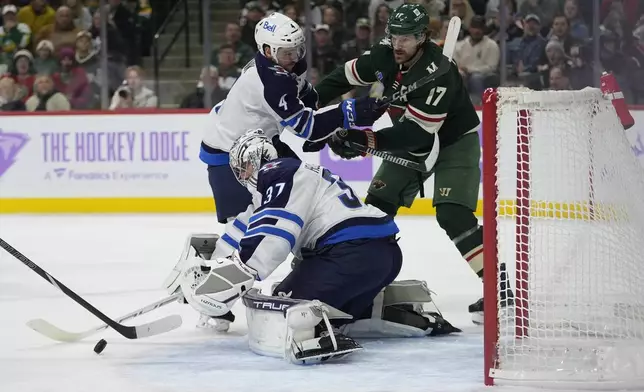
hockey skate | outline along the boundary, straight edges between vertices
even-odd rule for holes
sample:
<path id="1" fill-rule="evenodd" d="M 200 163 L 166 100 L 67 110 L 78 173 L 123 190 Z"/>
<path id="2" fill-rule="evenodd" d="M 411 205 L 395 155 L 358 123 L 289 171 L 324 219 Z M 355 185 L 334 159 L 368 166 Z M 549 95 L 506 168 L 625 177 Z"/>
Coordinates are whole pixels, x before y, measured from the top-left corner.
<path id="1" fill-rule="evenodd" d="M 229 311 L 228 313 L 220 317 L 212 317 L 204 314 L 200 314 L 200 317 L 196 325 L 197 328 L 202 329 L 208 329 L 213 330 L 219 333 L 223 333 L 228 331 L 232 322 L 234 322 L 235 318 L 234 314 Z"/>
<path id="2" fill-rule="evenodd" d="M 499 306 L 502 313 L 502 317 L 512 317 L 514 310 L 514 294 L 509 285 L 506 270 L 505 263 L 501 263 L 499 271 L 499 295 L 500 297 Z M 483 325 L 484 321 L 484 299 L 480 297 L 480 299 L 468 307 L 468 312 L 471 314 L 472 322 L 478 325 Z"/>

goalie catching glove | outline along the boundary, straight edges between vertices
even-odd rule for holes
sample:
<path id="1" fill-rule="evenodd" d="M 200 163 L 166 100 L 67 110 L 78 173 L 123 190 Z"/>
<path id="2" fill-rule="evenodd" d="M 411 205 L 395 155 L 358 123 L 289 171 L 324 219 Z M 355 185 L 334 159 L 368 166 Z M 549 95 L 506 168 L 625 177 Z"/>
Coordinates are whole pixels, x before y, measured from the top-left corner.
<path id="1" fill-rule="evenodd" d="M 186 301 L 202 314 L 213 317 L 221 317 L 229 313 L 235 302 L 248 291 L 252 288 L 257 275 L 255 271 L 244 264 L 234 256 L 213 260 L 209 266 L 196 262 L 185 269 L 182 276 L 181 289 Z"/>

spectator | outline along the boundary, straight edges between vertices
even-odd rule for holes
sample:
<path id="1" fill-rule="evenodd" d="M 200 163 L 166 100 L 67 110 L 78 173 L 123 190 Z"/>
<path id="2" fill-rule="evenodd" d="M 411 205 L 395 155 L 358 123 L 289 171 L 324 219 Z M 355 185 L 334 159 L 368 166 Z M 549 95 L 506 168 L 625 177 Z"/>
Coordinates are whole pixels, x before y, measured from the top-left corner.
<path id="1" fill-rule="evenodd" d="M 107 30 L 107 49 L 108 55 L 113 61 L 125 63 L 126 61 L 127 49 L 123 38 L 112 21 L 108 17 Z M 98 9 L 93 16 L 93 23 L 89 32 L 92 36 L 92 42 L 94 49 L 98 52 L 100 52 L 102 43 L 101 42 L 101 13 Z"/>
<path id="2" fill-rule="evenodd" d="M 38 37 L 42 29 L 46 26 L 55 23 L 55 12 L 53 8 L 48 5 L 45 0 L 32 0 L 29 5 L 22 7 L 18 12 L 17 17 L 19 22 L 28 25 L 33 36 L 34 37 Z"/>
<path id="3" fill-rule="evenodd" d="M 538 69 L 541 73 L 541 77 L 542 87 L 549 88 L 549 80 L 550 70 L 554 67 L 568 67 L 567 63 L 568 59 L 564 51 L 563 44 L 558 39 L 554 38 L 547 43 L 545 49 L 546 61 L 539 65 Z"/>
<path id="4" fill-rule="evenodd" d="M 90 82 L 94 81 L 98 69 L 100 65 L 98 54 L 94 49 L 92 45 L 92 37 L 90 33 L 86 31 L 82 31 L 77 34 L 75 49 L 75 60 L 77 65 L 84 70 Z"/>
<path id="5" fill-rule="evenodd" d="M 2 9 L 3 24 L 0 28 L 0 43 L 2 46 L 2 57 L 0 60 L 0 64 L 9 65 L 15 52 L 22 49 L 29 49 L 31 37 L 31 32 L 29 26 L 24 23 L 19 23 L 16 16 L 17 12 L 16 5 L 5 5 Z"/>
<path id="6" fill-rule="evenodd" d="M 323 9 L 322 20 L 323 20 L 322 24 L 329 26 L 331 38 L 334 46 L 340 48 L 347 40 L 347 35 L 345 31 L 339 11 L 335 7 L 328 6 Z"/>
<path id="7" fill-rule="evenodd" d="M 548 40 L 555 38 L 560 42 L 561 42 L 564 48 L 564 51 L 567 56 L 571 56 L 573 51 L 573 47 L 577 47 L 577 50 L 579 50 L 578 44 L 573 38 L 570 34 L 570 27 L 568 19 L 563 15 L 556 15 L 553 19 L 552 26 L 551 30 L 547 37 Z"/>
<path id="8" fill-rule="evenodd" d="M 140 108 L 150 108 L 157 107 L 158 99 L 154 92 L 143 85 L 143 80 L 144 74 L 142 69 L 138 66 L 129 66 L 126 71 L 126 79 L 121 87 L 114 93 L 109 110 Z"/>
<path id="9" fill-rule="evenodd" d="M 534 80 L 538 80 L 538 76 L 534 79 L 545 48 L 546 43 L 545 39 L 539 34 L 541 26 L 540 20 L 538 16 L 534 14 L 528 14 L 524 20 L 524 35 L 519 43 L 515 59 L 513 61 L 515 73 L 522 79 L 527 86 L 535 85 Z"/>
<path id="10" fill-rule="evenodd" d="M 71 106 L 65 95 L 57 91 L 54 86 L 52 79 L 49 75 L 37 75 L 36 77 L 34 94 L 30 96 L 26 102 L 26 107 L 27 111 L 67 111 L 71 110 Z"/>
<path id="11" fill-rule="evenodd" d="M 257 44 L 254 37 L 256 24 L 265 16 L 265 12 L 257 2 L 253 1 L 246 4 L 245 11 L 245 16 L 241 18 L 240 22 L 241 30 L 241 41 L 253 49 L 257 48 Z"/>
<path id="12" fill-rule="evenodd" d="M 65 95 L 69 101 L 72 108 L 77 110 L 84 109 L 88 109 L 93 106 L 90 84 L 84 69 L 78 66 L 75 60 L 75 53 L 73 49 L 65 47 L 59 52 L 60 64 L 60 71 L 56 73 L 52 76 L 56 90 Z"/>
<path id="13" fill-rule="evenodd" d="M 379 20 L 382 24 L 383 14 L 381 10 L 384 6 L 387 8 L 385 21 L 384 19 L 385 24 L 392 10 L 395 9 L 404 3 L 404 0 L 370 0 L 368 10 L 368 14 L 371 19 L 370 21 L 374 26 Z M 383 34 L 377 39 L 382 38 Z M 384 28 L 383 31 L 384 34 Z"/>
<path id="14" fill-rule="evenodd" d="M 185 97 L 180 106 L 182 108 L 206 108 L 205 103 L 205 86 L 206 78 L 209 78 L 211 89 L 212 87 L 211 102 L 213 106 L 225 99 L 229 91 L 221 88 L 219 84 L 219 76 L 217 68 L 211 65 L 209 68 L 203 68 L 200 76 L 200 80 L 197 85 L 196 91 Z"/>
<path id="15" fill-rule="evenodd" d="M 36 48 L 36 57 L 34 60 L 34 69 L 37 74 L 46 74 L 51 75 L 58 71 L 58 62 L 54 55 L 54 47 L 50 40 L 43 40 L 39 42 Z"/>
<path id="16" fill-rule="evenodd" d="M 468 0 L 451 0 L 450 4 L 449 15 L 452 17 L 457 16 L 461 19 L 462 27 L 466 33 L 469 28 L 470 23 L 475 14 Z"/>
<path id="17" fill-rule="evenodd" d="M 123 4 L 121 0 L 109 0 L 109 7 L 110 19 L 120 34 L 125 38 L 122 49 L 125 54 L 126 65 L 135 65 L 140 63 L 140 33 L 137 28 L 137 15 L 133 13 Z"/>
<path id="18" fill-rule="evenodd" d="M 0 79 L 0 111 L 25 111 L 26 109 L 25 103 L 21 100 L 16 98 L 16 93 L 15 82 L 12 78 L 8 77 L 4 77 Z"/>
<path id="19" fill-rule="evenodd" d="M 256 50 L 252 48 L 248 45 L 241 41 L 241 27 L 236 23 L 227 23 L 225 31 L 225 45 L 233 50 L 234 56 L 234 62 L 237 67 L 243 67 L 254 57 Z M 219 66 L 219 59 L 218 52 L 224 47 L 222 46 L 214 51 L 211 60 L 211 65 Z"/>
<path id="20" fill-rule="evenodd" d="M 573 39 L 577 41 L 586 41 L 590 38 L 589 29 L 587 25 L 579 14 L 578 0 L 566 0 L 564 6 L 564 14 L 569 22 L 570 26 L 570 34 Z"/>
<path id="21" fill-rule="evenodd" d="M 55 53 L 58 53 L 64 47 L 74 48 L 76 36 L 80 30 L 75 26 L 72 17 L 72 13 L 70 8 L 66 6 L 61 6 L 56 11 L 54 23 L 46 26 L 42 28 L 37 39 L 38 42 L 44 39 L 50 40 L 53 44 Z"/>
<path id="22" fill-rule="evenodd" d="M 458 65 L 459 71 L 465 80 L 469 91 L 475 104 L 479 103 L 483 92 L 486 88 L 498 86 L 498 79 L 497 74 L 500 56 L 500 52 L 499 47 L 496 42 L 488 37 L 484 34 L 486 25 L 484 17 L 476 15 L 470 20 L 469 37 L 458 42 L 455 50 L 454 59 Z"/>
<path id="23" fill-rule="evenodd" d="M 542 27 L 548 27 L 553 21 L 554 16 L 556 15 L 559 9 L 559 0 L 523 0 L 519 7 L 518 13 L 520 17 L 525 18 L 531 14 L 538 16 Z"/>
<path id="24" fill-rule="evenodd" d="M 572 88 L 570 82 L 569 73 L 566 67 L 560 66 L 555 66 L 550 69 L 549 78 L 549 82 L 550 90 L 571 90 Z"/>
<path id="25" fill-rule="evenodd" d="M 20 99 L 25 100 L 32 94 L 35 77 L 34 78 L 35 72 L 33 64 L 33 55 L 28 51 L 23 49 L 18 51 L 14 54 L 13 62 L 9 70 L 11 76 L 16 83 L 17 93 L 17 98 Z"/>
<path id="26" fill-rule="evenodd" d="M 386 30 L 387 22 L 391 13 L 391 9 L 387 4 L 382 4 L 378 6 L 373 14 L 371 14 L 372 20 L 371 43 L 375 45 L 386 36 Z"/>
<path id="27" fill-rule="evenodd" d="M 329 73 L 339 65 L 341 61 L 339 53 L 333 44 L 329 26 L 323 24 L 321 25 L 317 25 L 314 30 L 314 38 L 312 58 L 313 64 L 319 71 L 322 77 L 323 77 Z"/>
<path id="28" fill-rule="evenodd" d="M 318 69 L 313 67 L 314 68 L 310 68 L 309 72 L 308 72 L 310 80 L 311 85 L 315 87 L 320 80 L 320 75 Z"/>
<path id="29" fill-rule="evenodd" d="M 429 39 L 433 42 L 442 47 L 443 42 L 441 39 L 442 20 L 440 18 L 430 17 L 429 28 Z"/>
<path id="30" fill-rule="evenodd" d="M 506 12 L 506 21 L 507 27 L 505 32 L 509 50 L 515 50 L 524 34 L 523 27 L 520 20 L 516 20 L 516 0 L 504 0 L 505 7 L 501 8 Z M 497 8 L 488 8 L 486 13 L 487 27 L 487 35 L 496 42 L 500 44 L 501 37 L 500 24 L 500 18 L 499 13 L 502 11 Z"/>
<path id="31" fill-rule="evenodd" d="M 91 27 L 92 23 L 92 16 L 88 8 L 84 6 L 82 0 L 65 0 L 65 5 L 71 9 L 72 17 L 74 24 L 78 29 L 83 30 L 87 30 Z"/>
<path id="32" fill-rule="evenodd" d="M 292 20 L 300 25 L 302 25 L 302 19 L 298 10 L 295 4 L 288 4 L 283 8 L 282 13 L 287 16 Z"/>
<path id="33" fill-rule="evenodd" d="M 371 32 L 371 27 L 368 18 L 361 18 L 356 21 L 355 38 L 343 44 L 341 48 L 341 61 L 347 61 L 358 57 L 371 46 L 370 40 Z"/>
<path id="34" fill-rule="evenodd" d="M 218 52 L 218 58 L 219 84 L 223 90 L 230 90 L 237 79 L 241 75 L 241 71 L 235 61 L 235 53 L 233 47 L 230 45 L 226 44 L 221 46 Z"/>

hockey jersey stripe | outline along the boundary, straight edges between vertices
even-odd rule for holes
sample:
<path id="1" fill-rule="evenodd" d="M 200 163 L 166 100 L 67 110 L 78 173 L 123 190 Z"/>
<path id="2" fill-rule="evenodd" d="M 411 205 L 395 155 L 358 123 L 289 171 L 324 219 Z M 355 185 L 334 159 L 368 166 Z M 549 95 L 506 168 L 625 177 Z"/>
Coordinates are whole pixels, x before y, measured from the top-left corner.
<path id="1" fill-rule="evenodd" d="M 289 243 L 291 250 L 295 245 L 296 239 L 294 235 L 285 230 L 275 227 L 265 226 L 261 226 L 254 229 L 249 230 L 244 237 L 244 239 L 247 238 L 259 235 L 264 235 L 268 234 L 285 240 Z"/>
<path id="2" fill-rule="evenodd" d="M 227 234 L 224 234 L 221 238 L 223 241 L 235 249 L 239 249 L 239 243 Z"/>
<path id="3" fill-rule="evenodd" d="M 297 224 L 301 229 L 304 225 L 304 220 L 297 215 L 282 209 L 269 208 L 263 210 L 260 212 L 253 215 L 249 220 L 249 222 L 251 225 L 258 220 L 264 217 L 268 216 L 272 216 L 289 220 Z"/>
<path id="4" fill-rule="evenodd" d="M 336 232 L 327 238 L 319 244 L 320 247 L 358 239 L 382 238 L 394 235 L 399 232 L 397 225 L 392 221 L 385 224 L 355 226 L 351 226 Z"/>
<path id="5" fill-rule="evenodd" d="M 278 220 L 277 218 L 265 217 L 260 219 L 253 222 L 253 223 L 249 224 L 249 229 L 253 229 L 263 225 L 274 226 L 277 224 Z"/>
<path id="6" fill-rule="evenodd" d="M 233 226 L 242 232 L 243 235 L 247 230 L 247 226 L 240 221 L 239 219 L 235 219 L 234 223 L 233 221 Z"/>
<path id="7" fill-rule="evenodd" d="M 358 86 L 364 86 L 369 85 L 364 80 L 360 78 L 356 68 L 357 59 L 353 59 L 345 63 L 345 76 L 350 84 Z"/>
<path id="8" fill-rule="evenodd" d="M 283 127 L 290 127 L 294 131 L 296 135 L 302 138 L 307 139 L 311 136 L 311 132 L 313 127 L 314 115 L 313 117 L 312 109 L 308 108 L 304 108 L 303 110 L 287 119 L 280 122 Z"/>
<path id="9" fill-rule="evenodd" d="M 199 157 L 201 161 L 209 165 L 214 166 L 223 166 L 229 164 L 229 154 L 221 152 L 214 152 L 215 149 L 211 148 L 207 146 L 202 143 L 200 149 Z"/>
<path id="10" fill-rule="evenodd" d="M 441 122 L 446 119 L 447 113 L 439 114 L 429 114 L 422 111 L 410 105 L 407 105 L 407 110 L 414 116 L 421 120 L 429 122 Z"/>

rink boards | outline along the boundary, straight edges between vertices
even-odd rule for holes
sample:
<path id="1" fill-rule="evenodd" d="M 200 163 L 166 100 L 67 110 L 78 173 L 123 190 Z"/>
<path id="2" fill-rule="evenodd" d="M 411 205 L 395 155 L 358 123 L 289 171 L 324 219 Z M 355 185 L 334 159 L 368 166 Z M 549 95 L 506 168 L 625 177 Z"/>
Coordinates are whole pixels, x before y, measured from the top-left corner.
<path id="1" fill-rule="evenodd" d="M 205 164 L 198 159 L 199 148 L 203 132 L 208 128 L 208 115 L 202 111 L 154 111 L 133 113 L 79 112 L 50 114 L 12 115 L 4 116 L 0 128 L 0 213 L 63 213 L 210 212 L 215 208 L 208 182 Z M 336 156 L 326 148 L 319 153 L 302 153 L 300 139 L 287 133 L 283 138 L 305 161 L 321 164 L 340 175 L 361 197 L 365 197 L 368 186 L 380 163 L 378 158 L 368 157 L 345 161 Z M 626 133 L 633 151 L 644 166 L 644 110 L 632 111 L 637 125 Z M 432 215 L 433 179 L 425 183 L 425 199 L 417 199 L 411 208 L 401 210 L 401 214 Z M 564 197 L 556 202 L 571 206 L 579 198 L 571 187 L 570 192 L 563 190 Z M 507 200 L 506 206 L 512 206 L 513 194 L 501 194 L 501 198 Z M 387 127 L 391 120 L 383 117 L 376 128 Z M 516 154 L 512 149 L 508 149 L 504 154 Z M 480 193 L 477 214 L 481 211 Z"/>

